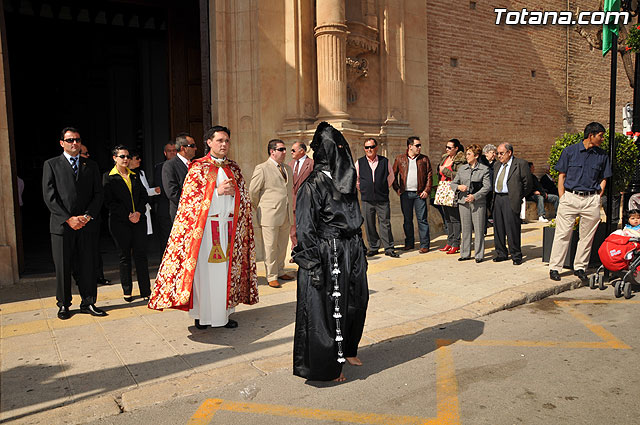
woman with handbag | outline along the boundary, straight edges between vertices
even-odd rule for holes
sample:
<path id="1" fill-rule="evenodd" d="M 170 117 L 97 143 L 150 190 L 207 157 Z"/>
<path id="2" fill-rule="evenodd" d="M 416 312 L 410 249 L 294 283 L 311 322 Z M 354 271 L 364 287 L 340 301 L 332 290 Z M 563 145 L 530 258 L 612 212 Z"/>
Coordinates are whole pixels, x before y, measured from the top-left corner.
<path id="1" fill-rule="evenodd" d="M 478 161 L 482 153 L 482 147 L 476 144 L 471 144 L 466 150 L 465 155 L 467 163 L 461 166 L 451 184 L 451 188 L 455 190 L 462 230 L 462 242 L 459 261 L 471 260 L 471 246 L 472 234 L 475 230 L 475 243 L 474 247 L 476 264 L 482 262 L 484 257 L 484 233 L 486 222 L 486 199 L 491 190 L 491 182 L 489 168 Z"/>
<path id="2" fill-rule="evenodd" d="M 451 182 L 455 177 L 460 166 L 465 163 L 464 147 L 459 140 L 454 138 L 448 141 L 446 146 L 446 150 L 442 157 L 437 169 L 438 169 L 440 180 L 438 192 L 444 192 L 450 184 L 443 184 L 443 182 Z M 460 237 L 461 229 L 459 211 L 454 198 L 450 206 L 448 201 L 441 204 L 444 215 L 447 232 L 447 244 L 439 250 L 450 254 L 455 254 L 459 252 L 460 248 Z M 439 197 L 437 192 L 436 198 Z"/>
<path id="3" fill-rule="evenodd" d="M 148 200 L 147 191 L 141 182 L 139 176 L 128 168 L 130 157 L 128 149 L 120 145 L 113 149 L 114 168 L 103 175 L 104 203 L 109 211 L 109 230 L 120 253 L 119 270 L 125 301 L 129 302 L 133 301 L 132 292 L 132 267 L 131 263 L 132 251 L 136 267 L 139 288 L 141 297 L 147 300 L 150 295 L 150 283 L 147 254 L 147 227 L 145 211 Z"/>

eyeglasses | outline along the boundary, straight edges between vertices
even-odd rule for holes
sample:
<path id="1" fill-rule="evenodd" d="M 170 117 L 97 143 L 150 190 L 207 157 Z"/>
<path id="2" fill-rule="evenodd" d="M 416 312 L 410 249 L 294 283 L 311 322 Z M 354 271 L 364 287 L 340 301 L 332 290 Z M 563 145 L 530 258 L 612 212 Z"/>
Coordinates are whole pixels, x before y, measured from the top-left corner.
<path id="1" fill-rule="evenodd" d="M 506 152 L 497 152 L 497 156 L 499 156 L 506 155 L 508 151 L 504 151 Z"/>
<path id="2" fill-rule="evenodd" d="M 183 145 L 183 147 L 195 148 L 196 146 L 196 144 L 186 144 L 188 145 Z"/>
<path id="3" fill-rule="evenodd" d="M 120 155 L 116 155 L 117 158 L 126 159 L 124 158 L 129 159 L 133 158 L 130 156 L 132 155 L 126 155 L 122 154 Z"/>
<path id="4" fill-rule="evenodd" d="M 275 148 L 275 150 L 280 152 L 284 152 L 286 151 L 286 147 L 282 147 L 280 148 Z"/>
<path id="5" fill-rule="evenodd" d="M 80 138 L 71 138 L 67 139 L 64 139 L 63 141 L 70 144 L 77 143 L 81 143 L 82 139 Z"/>
<path id="6" fill-rule="evenodd" d="M 451 150 L 455 148 L 454 147 L 448 146 L 447 145 L 445 149 L 447 150 Z"/>
<path id="7" fill-rule="evenodd" d="M 377 145 L 374 145 L 370 146 L 364 146 L 364 149 L 367 150 L 371 150 L 377 147 L 375 146 Z"/>
<path id="8" fill-rule="evenodd" d="M 421 148 L 421 144 L 414 144 L 413 146 L 417 148 Z"/>

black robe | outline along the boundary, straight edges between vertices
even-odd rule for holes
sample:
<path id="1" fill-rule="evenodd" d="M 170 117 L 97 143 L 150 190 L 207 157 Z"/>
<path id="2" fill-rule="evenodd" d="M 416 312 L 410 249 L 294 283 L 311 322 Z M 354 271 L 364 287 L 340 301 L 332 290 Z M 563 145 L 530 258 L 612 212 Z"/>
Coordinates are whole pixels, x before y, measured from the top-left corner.
<path id="1" fill-rule="evenodd" d="M 299 266 L 297 280 L 297 302 L 293 357 L 293 370 L 295 375 L 312 380 L 331 381 L 340 376 L 343 364 L 337 359 L 347 357 L 355 357 L 364 326 L 368 301 L 368 295 L 366 249 L 361 236 L 362 217 L 356 194 L 343 194 L 338 191 L 330 177 L 317 169 L 312 172 L 299 189 L 296 202 L 296 224 L 298 243 L 294 250 L 293 259 Z M 334 318 L 335 308 L 334 285 L 332 271 L 337 253 L 338 270 L 338 281 L 339 293 L 338 302 L 341 318 Z M 343 340 L 340 344 L 336 341 L 338 320 Z M 341 345 L 343 356 L 338 354 Z"/>

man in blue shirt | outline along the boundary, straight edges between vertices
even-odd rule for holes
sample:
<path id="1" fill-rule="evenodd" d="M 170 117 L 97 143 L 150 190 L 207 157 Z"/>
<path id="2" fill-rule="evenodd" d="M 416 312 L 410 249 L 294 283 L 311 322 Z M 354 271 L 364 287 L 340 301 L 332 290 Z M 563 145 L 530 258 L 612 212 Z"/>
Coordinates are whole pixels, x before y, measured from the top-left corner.
<path id="1" fill-rule="evenodd" d="M 556 229 L 549 264 L 551 280 L 560 281 L 559 271 L 562 269 L 569 246 L 573 228 L 576 218 L 580 217 L 579 230 L 580 238 L 577 247 L 574 262 L 574 274 L 584 281 L 588 280 L 585 271 L 588 264 L 593 238 L 600 220 L 600 198 L 604 192 L 606 184 L 606 179 L 612 176 L 610 160 L 605 151 L 599 147 L 603 141 L 605 130 L 601 123 L 593 122 L 585 126 L 583 142 L 574 144 L 564 149 L 555 168 L 560 173 L 558 179 L 558 190 L 560 198 L 556 220 Z"/>

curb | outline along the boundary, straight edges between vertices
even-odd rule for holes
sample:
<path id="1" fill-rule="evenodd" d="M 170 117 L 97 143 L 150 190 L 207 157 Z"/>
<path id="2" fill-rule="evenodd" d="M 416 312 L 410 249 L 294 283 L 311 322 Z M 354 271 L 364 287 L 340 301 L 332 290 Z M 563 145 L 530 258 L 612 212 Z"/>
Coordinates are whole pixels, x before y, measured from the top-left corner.
<path id="1" fill-rule="evenodd" d="M 199 372 L 183 377 L 131 388 L 125 388 L 115 392 L 80 401 L 15 419 L 6 419 L 1 422 L 17 425 L 33 425 L 45 423 L 52 425 L 79 424 L 101 419 L 171 401 L 267 375 L 291 367 L 291 354 L 267 357 L 257 360 L 225 366 Z M 467 319 L 473 319 L 540 300 L 547 297 L 584 286 L 583 282 L 576 278 L 561 282 L 553 282 L 546 278 L 502 291 L 461 307 L 413 321 L 374 330 L 364 334 L 360 348 L 430 330 L 452 322 Z"/>

